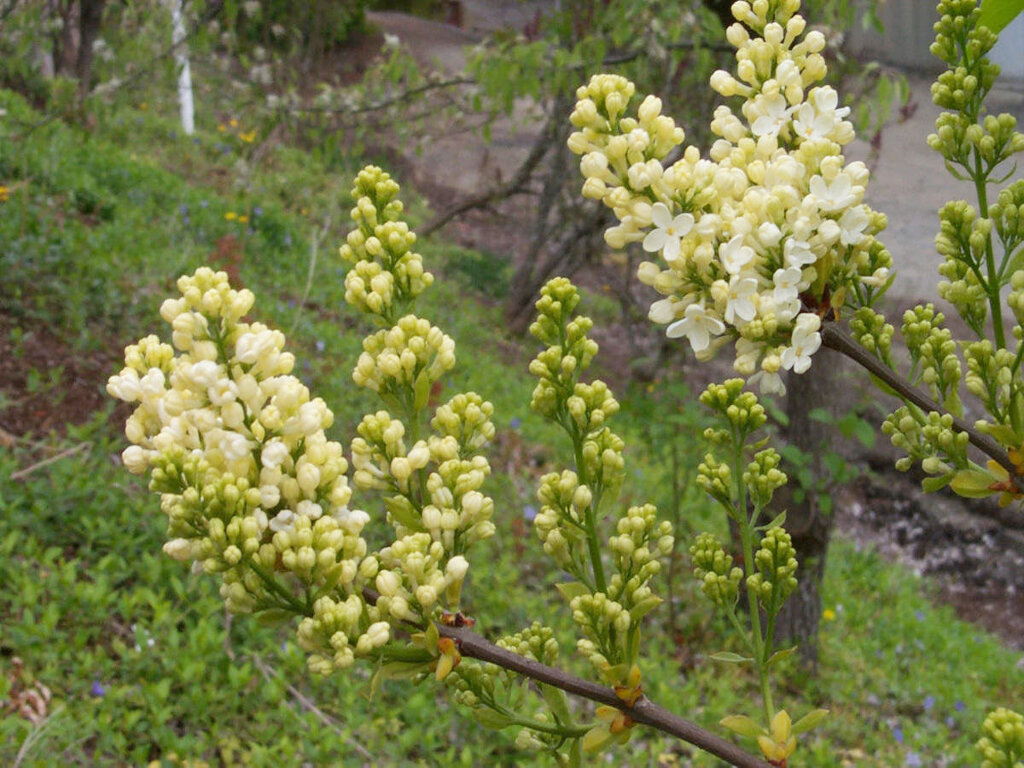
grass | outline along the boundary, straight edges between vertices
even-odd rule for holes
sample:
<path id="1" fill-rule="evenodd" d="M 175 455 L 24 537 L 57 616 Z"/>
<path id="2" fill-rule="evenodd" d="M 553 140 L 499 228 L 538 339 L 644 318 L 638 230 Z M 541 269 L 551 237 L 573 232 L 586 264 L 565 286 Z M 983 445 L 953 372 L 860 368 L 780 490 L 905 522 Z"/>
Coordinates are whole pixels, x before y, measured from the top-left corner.
<path id="1" fill-rule="evenodd" d="M 0 459 L 0 701 L 45 685 L 52 693 L 44 720 L 10 716 L 0 719 L 0 764 L 137 765 L 153 761 L 197 765 L 535 765 L 539 757 L 513 749 L 514 732 L 490 733 L 458 714 L 434 686 L 394 682 L 367 701 L 368 668 L 322 680 L 310 678 L 290 632 L 225 617 L 214 580 L 192 574 L 160 553 L 163 523 L 154 496 L 119 466 L 120 418 L 111 405 L 77 417 L 53 433 L 9 437 Z M 339 413 L 331 436 L 344 442 L 371 401 L 352 387 L 349 375 L 366 329 L 343 307 L 342 267 L 327 244 L 321 247 L 307 302 L 300 307 L 309 267 L 311 229 L 330 219 L 325 244 L 340 241 L 351 170 L 285 147 L 270 148 L 257 165 L 247 144 L 214 129 L 187 140 L 157 113 L 122 108 L 111 111 L 91 135 L 55 120 L 18 141 L 0 138 L 0 182 L 12 190 L 0 209 L 3 328 L 12 349 L 43 327 L 60 338 L 69 357 L 93 355 L 162 328 L 156 310 L 178 274 L 213 259 L 257 293 L 259 318 L 293 333 L 299 375 Z M 983 632 L 929 602 L 920 581 L 868 551 L 837 541 L 829 561 L 823 598 L 836 617 L 822 627 L 822 666 L 812 678 L 791 667 L 783 675 L 785 705 L 799 713 L 820 705 L 834 711 L 823 731 L 798 752 L 800 766 L 887 766 L 975 764 L 971 745 L 987 708 L 1020 702 L 1024 679 L 1015 655 Z M 422 242 L 428 267 L 446 275 L 426 296 L 420 311 L 456 339 L 461 360 L 447 389 L 474 389 L 495 402 L 499 435 L 491 458 L 497 470 L 489 488 L 496 501 L 498 534 L 478 556 L 469 593 L 483 632 L 513 631 L 538 617 L 553 624 L 562 642 L 562 662 L 577 669 L 568 617 L 550 583 L 555 579 L 523 519 L 536 477 L 566 458 L 552 430 L 527 410 L 532 381 L 524 371 L 533 348 L 502 334 L 494 284 L 486 283 L 494 256 Z M 683 573 L 676 588 L 676 637 L 664 633 L 669 611 L 658 611 L 647 637 L 646 689 L 654 699 L 709 727 L 728 712 L 755 712 L 754 686 L 731 666 L 723 669 L 706 658 L 732 642 Z M 674 441 L 694 455 L 692 435 L 701 418 L 680 390 L 627 392 L 617 426 L 629 438 L 630 477 L 623 495 L 634 503 L 654 493 L 663 508 L 669 503 L 666 449 Z M 640 731 L 618 758 L 633 766 L 712 766 L 714 760 Z M 722 524 L 689 494 L 683 530 Z M 43 368 L 25 373 L 32 386 L 57 397 L 63 373 Z M 17 124 L 39 118 L 17 96 L 0 91 L 0 105 Z M 0 399 L 0 425 L 6 411 L 24 393 L 7 390 Z M 424 216 L 423 204 L 408 193 L 413 219 Z M 40 462 L 70 448 L 75 451 L 45 466 Z"/>

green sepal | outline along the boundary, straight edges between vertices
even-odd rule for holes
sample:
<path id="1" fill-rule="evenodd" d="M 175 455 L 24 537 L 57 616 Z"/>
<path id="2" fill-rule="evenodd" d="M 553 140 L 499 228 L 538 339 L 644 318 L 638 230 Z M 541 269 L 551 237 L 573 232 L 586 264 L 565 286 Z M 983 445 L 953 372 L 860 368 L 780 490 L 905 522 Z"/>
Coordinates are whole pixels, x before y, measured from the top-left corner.
<path id="1" fill-rule="evenodd" d="M 791 730 L 792 735 L 797 735 L 811 730 L 821 723 L 830 712 L 826 709 L 816 709 L 806 715 L 792 725 Z"/>
<path id="2" fill-rule="evenodd" d="M 958 495 L 967 498 L 984 498 L 993 494 L 991 487 L 997 480 L 989 471 L 969 469 L 957 472 L 950 484 L 951 489 Z"/>
<path id="3" fill-rule="evenodd" d="M 649 595 L 632 607 L 629 611 L 631 622 L 637 622 L 653 609 L 663 602 L 662 598 L 653 595 Z"/>
<path id="4" fill-rule="evenodd" d="M 562 582 L 555 585 L 556 588 L 567 602 L 571 602 L 576 597 L 591 593 L 590 589 L 581 582 Z"/>
<path id="5" fill-rule="evenodd" d="M 385 497 L 384 501 L 385 505 L 393 520 L 404 526 L 413 530 L 419 532 L 424 530 L 421 520 L 417 514 L 411 502 L 403 496 Z"/>
<path id="6" fill-rule="evenodd" d="M 496 730 L 500 730 L 507 727 L 515 722 L 513 719 L 506 715 L 490 708 L 476 708 L 471 711 L 472 718 L 485 728 Z"/>
<path id="7" fill-rule="evenodd" d="M 426 368 L 417 375 L 414 385 L 414 411 L 420 411 L 427 407 L 432 383 L 427 374 Z"/>
<path id="8" fill-rule="evenodd" d="M 749 657 L 745 657 L 735 653 L 726 651 L 712 653 L 709 658 L 715 661 L 726 663 L 746 663 L 754 661 L 754 659 Z"/>
<path id="9" fill-rule="evenodd" d="M 749 717 L 744 715 L 729 715 L 718 722 L 721 726 L 742 736 L 755 739 L 765 733 L 765 729 Z"/>
<path id="10" fill-rule="evenodd" d="M 423 635 L 423 639 L 424 647 L 433 655 L 438 655 L 438 650 L 439 632 L 435 623 L 430 621 Z"/>

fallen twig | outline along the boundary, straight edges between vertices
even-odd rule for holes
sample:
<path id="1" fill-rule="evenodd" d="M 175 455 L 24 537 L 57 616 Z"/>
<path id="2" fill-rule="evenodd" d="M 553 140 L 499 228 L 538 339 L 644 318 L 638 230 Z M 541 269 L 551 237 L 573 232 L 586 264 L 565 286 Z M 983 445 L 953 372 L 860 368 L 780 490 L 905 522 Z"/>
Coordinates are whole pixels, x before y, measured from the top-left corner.
<path id="1" fill-rule="evenodd" d="M 13 473 L 10 476 L 11 480 L 20 480 L 37 470 L 89 448 L 93 444 L 90 442 L 84 442 L 64 450 L 55 455 Z"/>

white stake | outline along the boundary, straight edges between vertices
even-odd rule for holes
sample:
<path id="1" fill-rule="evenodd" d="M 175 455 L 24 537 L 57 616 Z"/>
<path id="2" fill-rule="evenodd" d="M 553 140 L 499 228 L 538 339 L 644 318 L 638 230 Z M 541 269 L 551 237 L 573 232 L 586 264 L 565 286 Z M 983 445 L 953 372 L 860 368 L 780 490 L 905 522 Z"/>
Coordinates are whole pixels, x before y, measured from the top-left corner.
<path id="1" fill-rule="evenodd" d="M 194 107 L 188 50 L 185 44 L 186 34 L 182 10 L 183 0 L 172 0 L 172 19 L 173 25 L 172 42 L 175 48 L 175 58 L 178 70 L 178 93 L 181 119 L 183 130 L 186 135 L 192 135 L 194 131 Z"/>

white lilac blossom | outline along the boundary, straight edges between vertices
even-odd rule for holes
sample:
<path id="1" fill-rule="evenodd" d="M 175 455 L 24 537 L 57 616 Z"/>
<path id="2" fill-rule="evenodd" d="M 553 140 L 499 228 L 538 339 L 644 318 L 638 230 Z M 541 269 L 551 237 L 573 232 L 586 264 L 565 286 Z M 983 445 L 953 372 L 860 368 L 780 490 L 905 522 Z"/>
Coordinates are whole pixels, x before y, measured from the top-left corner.
<path id="1" fill-rule="evenodd" d="M 597 75 L 577 91 L 578 102 L 570 120 L 577 130 L 568 139 L 570 149 L 581 156 L 584 196 L 602 201 L 619 219 L 604 235 L 614 249 L 635 241 L 661 259 L 640 264 L 639 279 L 663 296 L 651 305 L 649 316 L 673 337 L 685 336 L 700 359 L 709 358 L 731 341 L 736 347 L 735 370 L 759 382 L 764 392 L 782 390 L 780 370 L 806 371 L 820 343 L 820 319 L 832 320 L 844 306 L 868 306 L 885 287 L 892 259 L 875 237 L 885 226 L 885 217 L 862 204 L 869 173 L 862 162 L 847 163 L 841 150 L 855 135 L 835 88 L 818 84 L 826 74 L 823 34 L 807 30 L 796 0 L 751 3 L 741 0 L 731 7 L 737 22 L 727 29 L 728 41 L 737 49 L 735 72 L 718 71 L 711 77 L 711 87 L 724 97 L 743 97 L 738 112 L 723 104 L 715 110 L 710 129 L 718 138 L 705 158 L 695 146 L 686 146 L 672 165 L 663 162 L 683 141 L 685 132 L 661 112 L 661 101 L 649 95 L 632 111 L 635 85 L 618 75 Z"/>
<path id="2" fill-rule="evenodd" d="M 130 445 L 121 458 L 131 473 L 149 473 L 169 522 L 165 554 L 222 576 L 221 593 L 230 611 L 302 615 L 296 635 L 313 671 L 326 674 L 363 658 L 384 661 L 394 623 L 431 620 L 435 610 L 458 610 L 460 589 L 468 570 L 467 548 L 494 533 L 492 500 L 480 491 L 491 467 L 479 451 L 494 436 L 493 407 L 473 393 L 457 394 L 428 416 L 431 387 L 455 364 L 454 342 L 436 327 L 411 313 L 413 301 L 433 280 L 412 248 L 416 238 L 400 218 L 403 209 L 395 182 L 372 165 L 359 173 L 353 191 L 355 228 L 340 253 L 352 266 L 346 278 L 346 300 L 390 328 L 368 336 L 353 379 L 378 394 L 399 416 L 381 410 L 364 418 L 351 448 L 355 487 L 384 494 L 382 506 L 397 535 L 392 545 L 371 553 L 361 533 L 371 516 L 350 506 L 352 494 L 342 445 L 325 437 L 334 414 L 291 373 L 295 362 L 280 331 L 242 320 L 255 304 L 251 291 L 231 289 L 226 274 L 203 267 L 177 281 L 181 297 L 164 301 L 160 314 L 171 327 L 173 347 L 150 335 L 125 350 L 125 369 L 108 381 L 108 393 L 136 406 L 125 426 Z M 407 444 L 405 423 L 425 436 Z M 382 599 L 369 600 L 363 590 L 377 586 Z"/>

